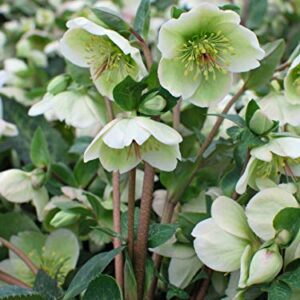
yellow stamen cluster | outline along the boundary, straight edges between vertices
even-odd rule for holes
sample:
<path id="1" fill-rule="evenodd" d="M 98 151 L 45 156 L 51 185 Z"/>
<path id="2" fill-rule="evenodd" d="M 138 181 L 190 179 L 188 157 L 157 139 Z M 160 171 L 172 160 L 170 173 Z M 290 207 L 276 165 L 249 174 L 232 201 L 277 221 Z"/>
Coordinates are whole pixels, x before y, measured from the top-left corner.
<path id="1" fill-rule="evenodd" d="M 93 71 L 92 76 L 94 80 L 98 79 L 101 75 L 108 71 L 118 70 L 122 75 L 126 75 L 131 73 L 134 67 L 133 62 L 130 55 L 126 55 L 111 41 L 107 37 L 95 36 L 91 36 L 90 40 L 86 45 L 86 51 L 87 55 L 86 59 L 88 63 L 91 67 Z"/>
<path id="2" fill-rule="evenodd" d="M 194 75 L 194 81 L 202 74 L 207 81 L 211 74 L 214 81 L 216 78 L 216 71 L 219 71 L 225 73 L 227 72 L 225 67 L 230 63 L 224 58 L 225 54 L 229 54 L 234 55 L 235 53 L 234 49 L 231 45 L 230 41 L 220 31 L 216 33 L 204 33 L 196 36 L 186 42 L 183 46 L 178 57 L 185 65 L 185 70 L 184 75 L 187 76 L 191 73 L 195 74 Z"/>

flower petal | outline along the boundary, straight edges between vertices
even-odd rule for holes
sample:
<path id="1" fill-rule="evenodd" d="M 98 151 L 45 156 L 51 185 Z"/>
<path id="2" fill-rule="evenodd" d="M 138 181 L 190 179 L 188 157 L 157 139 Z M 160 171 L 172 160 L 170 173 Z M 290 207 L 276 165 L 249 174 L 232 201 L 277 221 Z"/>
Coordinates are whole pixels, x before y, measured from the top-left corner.
<path id="1" fill-rule="evenodd" d="M 251 239 L 253 235 L 248 225 L 247 221 L 246 216 L 242 207 L 236 202 L 230 198 L 223 196 L 219 196 L 213 203 L 211 209 L 211 214 L 214 221 L 221 229 L 237 237 L 248 240 L 252 240 Z"/>
<path id="2" fill-rule="evenodd" d="M 298 207 L 299 205 L 297 201 L 292 194 L 280 188 L 275 187 L 263 190 L 255 195 L 249 202 L 246 208 L 246 215 L 248 219 L 248 222 L 251 228 L 260 238 L 264 240 L 268 240 L 274 238 L 276 232 L 273 226 L 273 220 L 277 213 L 284 208 L 289 207 Z"/>
<path id="3" fill-rule="evenodd" d="M 45 208 L 48 203 L 49 199 L 49 196 L 46 188 L 44 187 L 34 191 L 32 199 L 33 201 L 33 205 L 35 206 L 37 215 L 39 221 L 42 221 L 44 218 L 46 214 Z"/>
<path id="4" fill-rule="evenodd" d="M 194 247 L 197 254 L 199 258 L 204 264 L 213 269 L 222 272 L 231 272 L 239 269 L 240 265 L 240 260 L 245 248 L 248 244 L 246 241 L 236 237 L 224 231 L 218 227 L 211 217 L 210 218 L 199 223 L 193 230 L 192 235 L 197 238 L 194 241 Z"/>
<path id="5" fill-rule="evenodd" d="M 269 148 L 275 154 L 284 157 L 288 157 L 294 159 L 299 158 L 300 156 L 300 138 L 292 137 L 283 137 L 281 138 L 276 138 L 272 140 L 271 140 Z"/>
<path id="6" fill-rule="evenodd" d="M 232 82 L 232 75 L 227 73 L 227 74 L 221 73 L 223 72 L 215 71 L 216 78 L 212 79 L 212 74 L 208 80 L 203 77 L 201 78 L 201 82 L 195 93 L 189 98 L 187 100 L 197 106 L 203 107 L 207 107 L 216 103 L 222 100 L 228 93 L 230 89 Z"/>
<path id="7" fill-rule="evenodd" d="M 175 145 L 182 142 L 182 138 L 181 136 L 177 131 L 170 127 L 160 122 L 155 121 L 145 117 L 136 117 L 135 119 L 138 125 L 150 132 L 153 137 L 162 143 L 168 145 Z"/>
<path id="8" fill-rule="evenodd" d="M 256 166 L 256 159 L 253 157 L 251 157 L 242 176 L 239 179 L 236 186 L 236 192 L 239 194 L 243 194 L 246 190 L 248 184 L 251 179 L 252 174 Z"/>
<path id="9" fill-rule="evenodd" d="M 187 99 L 193 95 L 196 91 L 201 81 L 192 79 L 196 73 L 196 69 L 193 70 L 193 72 L 189 73 L 188 76 L 185 76 L 185 65 L 180 60 L 176 59 L 167 59 L 161 58 L 158 68 L 158 74 L 159 80 L 162 86 L 170 92 L 173 96 L 178 97 L 182 96 L 184 100 Z"/>

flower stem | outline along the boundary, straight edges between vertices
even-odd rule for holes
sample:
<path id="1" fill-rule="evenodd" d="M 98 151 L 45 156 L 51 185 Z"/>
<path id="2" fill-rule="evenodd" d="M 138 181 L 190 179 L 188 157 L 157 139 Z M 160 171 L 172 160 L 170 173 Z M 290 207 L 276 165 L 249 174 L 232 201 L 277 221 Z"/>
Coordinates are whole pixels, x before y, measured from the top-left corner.
<path id="1" fill-rule="evenodd" d="M 121 233 L 121 220 L 120 197 L 119 176 L 119 172 L 112 172 L 113 195 L 113 227 L 115 232 L 119 234 Z M 116 256 L 114 261 L 115 265 L 115 274 L 116 280 L 123 291 L 124 281 L 123 258 L 122 252 Z M 114 115 L 111 101 L 105 96 L 105 103 L 107 111 L 109 121 L 112 121 L 114 119 Z M 115 249 L 121 247 L 122 241 L 118 238 L 113 238 L 113 245 Z"/>
<path id="2" fill-rule="evenodd" d="M 28 267 L 35 276 L 38 272 L 38 268 L 35 265 L 23 251 L 8 241 L 0 237 L 0 244 L 1 244 L 15 253 Z"/>
<path id="3" fill-rule="evenodd" d="M 135 264 L 134 264 L 137 283 L 138 300 L 143 300 L 144 287 L 145 265 L 147 255 L 147 251 L 148 233 L 150 221 L 152 203 L 153 195 L 154 177 L 155 173 L 153 167 L 146 163 L 145 162 L 144 175 L 143 190 L 142 194 L 140 210 L 140 215 L 138 231 L 137 238 L 137 242 L 135 246 L 135 254 L 134 256 L 135 260 Z"/>
<path id="4" fill-rule="evenodd" d="M 0 280 L 8 284 L 13 285 L 19 286 L 25 288 L 29 288 L 31 287 L 22 281 L 14 277 L 7 273 L 0 270 Z"/>
<path id="5" fill-rule="evenodd" d="M 196 160 L 196 164 L 195 162 L 196 167 L 193 171 L 188 179 L 183 185 L 178 194 L 168 196 L 167 201 L 165 205 L 161 221 L 162 224 L 169 223 L 172 221 L 173 213 L 174 215 L 174 210 L 180 198 L 183 194 L 186 189 L 192 181 L 201 167 L 201 163 L 202 157 L 204 153 L 211 143 L 217 134 L 219 129 L 223 122 L 224 118 L 219 116 L 210 132 L 202 145 L 199 149 L 197 153 Z M 246 83 L 240 89 L 231 99 L 226 106 L 222 112 L 222 114 L 226 114 L 235 103 L 246 90 Z M 151 287 L 148 294 L 148 298 L 149 300 L 153 299 L 157 283 L 157 276 L 152 281 Z M 153 258 L 154 262 L 154 266 L 157 271 L 159 271 L 162 259 L 160 255 L 154 254 Z"/>
<path id="6" fill-rule="evenodd" d="M 136 167 L 129 172 L 129 179 L 128 200 L 128 251 L 130 259 L 133 261 L 134 255 L 134 227 L 135 207 L 135 195 L 136 175 Z"/>

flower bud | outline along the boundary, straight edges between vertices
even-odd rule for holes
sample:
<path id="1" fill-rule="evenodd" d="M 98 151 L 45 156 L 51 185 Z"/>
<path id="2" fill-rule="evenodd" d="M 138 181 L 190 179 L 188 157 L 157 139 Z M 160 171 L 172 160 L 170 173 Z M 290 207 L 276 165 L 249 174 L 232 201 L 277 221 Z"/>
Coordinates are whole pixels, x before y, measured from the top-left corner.
<path id="1" fill-rule="evenodd" d="M 70 225 L 77 221 L 77 220 L 79 216 L 76 214 L 70 212 L 64 211 L 59 211 L 59 212 L 55 214 L 50 223 L 50 225 L 57 228 L 57 227 L 61 227 Z"/>
<path id="2" fill-rule="evenodd" d="M 283 264 L 283 259 L 279 252 L 278 247 L 275 243 L 271 247 L 258 250 L 252 258 L 250 265 L 249 272 L 249 276 L 247 282 L 247 286 L 258 284 L 271 281 L 277 276 L 281 269 Z"/>
<path id="3" fill-rule="evenodd" d="M 55 18 L 54 14 L 51 10 L 43 9 L 38 9 L 36 13 L 36 21 L 37 25 L 43 27 L 49 26 L 54 23 Z"/>
<path id="4" fill-rule="evenodd" d="M 35 169 L 31 174 L 31 182 L 32 186 L 34 189 L 38 189 L 42 187 L 44 185 L 46 178 L 45 173 L 42 169 L 38 168 L 39 169 Z"/>
<path id="5" fill-rule="evenodd" d="M 58 75 L 51 80 L 47 87 L 47 91 L 52 94 L 55 95 L 64 91 L 68 86 L 70 82 L 70 77 L 67 75 Z"/>
<path id="6" fill-rule="evenodd" d="M 249 126 L 251 130 L 255 133 L 259 135 L 266 133 L 268 131 L 274 126 L 273 121 L 268 118 L 261 110 L 257 110 L 253 115 L 250 121 Z"/>
<path id="7" fill-rule="evenodd" d="M 283 246 L 288 244 L 291 239 L 291 233 L 287 230 L 284 229 L 277 233 L 277 234 L 275 238 L 275 240 L 276 244 L 280 245 L 284 245 Z"/>
<path id="8" fill-rule="evenodd" d="M 139 111 L 144 114 L 149 115 L 157 115 L 165 108 L 166 104 L 166 100 L 161 96 L 156 94 L 157 93 L 153 93 L 149 95 L 148 95 L 141 104 L 139 108 Z"/>

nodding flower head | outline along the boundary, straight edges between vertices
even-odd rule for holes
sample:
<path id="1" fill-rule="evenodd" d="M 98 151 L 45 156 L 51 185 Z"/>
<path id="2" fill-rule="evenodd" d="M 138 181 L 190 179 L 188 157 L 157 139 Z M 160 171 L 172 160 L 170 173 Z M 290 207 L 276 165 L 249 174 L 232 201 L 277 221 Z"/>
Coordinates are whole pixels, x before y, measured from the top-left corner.
<path id="1" fill-rule="evenodd" d="M 113 99 L 112 91 L 116 85 L 129 75 L 136 80 L 140 80 L 147 73 L 138 49 L 131 46 L 128 40 L 116 32 L 105 28 L 83 17 L 80 17 L 67 22 L 68 29 L 64 35 L 60 43 L 61 52 L 69 61 L 78 66 L 90 69 L 92 79 L 99 92 L 103 95 Z"/>
<path id="2" fill-rule="evenodd" d="M 234 11 L 223 11 L 213 4 L 203 3 L 188 12 L 181 14 L 180 18 L 170 20 L 163 25 L 160 30 L 158 47 L 163 55 L 159 65 L 159 77 L 161 84 L 175 96 L 180 96 L 198 106 L 207 106 L 222 99 L 228 92 L 231 85 L 231 73 L 244 72 L 259 66 L 258 60 L 264 58 L 264 52 L 260 47 L 255 34 L 246 28 L 240 25 L 240 18 Z"/>

